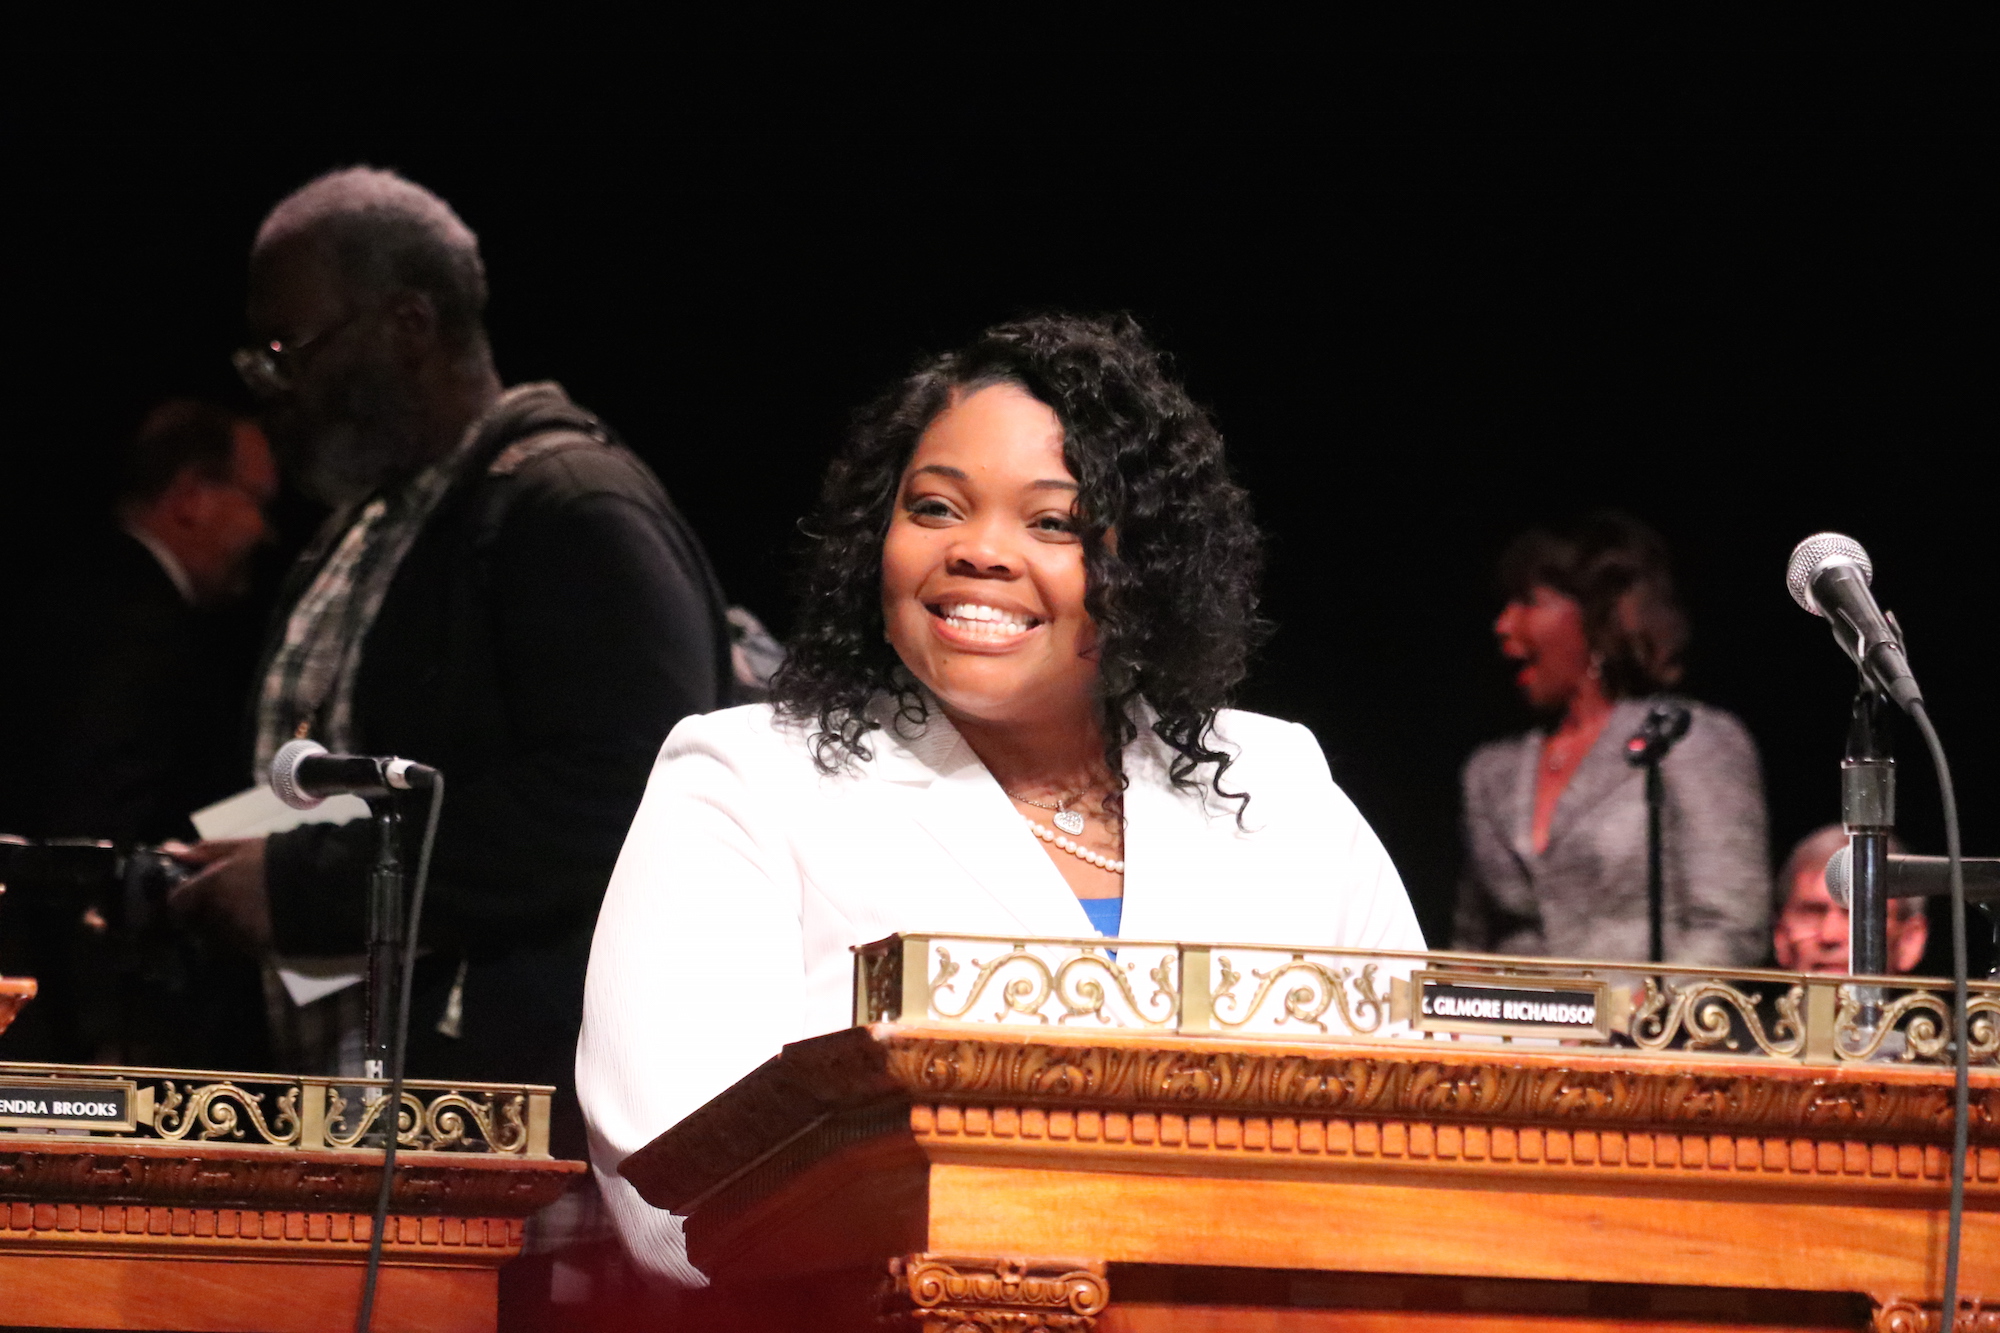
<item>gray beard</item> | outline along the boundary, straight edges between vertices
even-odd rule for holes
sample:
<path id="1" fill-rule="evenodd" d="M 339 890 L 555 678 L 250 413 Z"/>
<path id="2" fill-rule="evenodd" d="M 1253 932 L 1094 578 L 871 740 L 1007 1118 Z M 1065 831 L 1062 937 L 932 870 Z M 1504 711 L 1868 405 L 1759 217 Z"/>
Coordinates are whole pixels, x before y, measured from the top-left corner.
<path id="1" fill-rule="evenodd" d="M 415 427 L 418 414 L 413 396 L 393 375 L 375 367 L 357 367 L 355 373 L 330 396 L 329 409 L 315 428 L 283 452 L 280 460 L 300 490 L 311 498 L 336 510 L 359 502 L 412 471 L 423 455 Z"/>
<path id="2" fill-rule="evenodd" d="M 328 424 L 295 450 L 289 469 L 298 488 L 310 498 L 332 509 L 341 509 L 365 499 L 408 470 L 412 451 L 407 443 L 363 428 L 358 422 L 344 421 Z"/>

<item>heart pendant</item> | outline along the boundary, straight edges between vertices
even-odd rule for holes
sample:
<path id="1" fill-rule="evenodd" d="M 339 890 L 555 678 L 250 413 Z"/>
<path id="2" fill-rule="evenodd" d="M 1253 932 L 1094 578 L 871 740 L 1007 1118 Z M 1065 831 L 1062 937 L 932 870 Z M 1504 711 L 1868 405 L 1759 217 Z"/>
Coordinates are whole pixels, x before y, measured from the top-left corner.
<path id="1" fill-rule="evenodd" d="M 1060 810 L 1053 816 L 1053 823 L 1060 831 L 1073 836 L 1082 833 L 1086 823 L 1084 815 L 1079 811 Z"/>

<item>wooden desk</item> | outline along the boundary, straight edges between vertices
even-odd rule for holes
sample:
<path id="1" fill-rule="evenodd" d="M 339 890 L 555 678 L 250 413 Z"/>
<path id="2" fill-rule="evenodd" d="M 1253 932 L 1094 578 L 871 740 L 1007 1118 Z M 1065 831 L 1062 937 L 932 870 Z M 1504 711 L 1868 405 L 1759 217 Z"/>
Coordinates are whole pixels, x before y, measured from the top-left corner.
<path id="1" fill-rule="evenodd" d="M 647 1199 L 686 1215 L 691 1259 L 714 1278 L 701 1328 L 869 1329 L 883 1300 L 907 1328 L 927 1330 L 1536 1330 L 1936 1328 L 1948 1163 L 1950 1072 L 1895 1064 L 1811 1065 L 1433 1040 L 1340 1044 L 1021 1026 L 879 1023 L 797 1044 L 624 1164 Z M 1961 1291 L 2000 1304 L 2000 1072 L 1977 1072 Z"/>
<path id="2" fill-rule="evenodd" d="M 128 1073 L 140 1103 L 136 1136 L 0 1130 L 0 1326 L 281 1332 L 351 1328 L 358 1303 L 380 1173 L 380 1150 L 338 1146 L 346 1128 L 330 1110 L 324 1081 L 0 1064 L 0 1076 L 89 1078 Z M 412 1083 L 416 1116 L 399 1152 L 374 1327 L 428 1333 L 489 1333 L 496 1325 L 498 1269 L 520 1251 L 524 1218 L 555 1198 L 586 1167 L 546 1156 L 545 1089 Z M 540 1151 L 529 1151 L 537 1122 L 530 1106 L 543 1099 Z"/>

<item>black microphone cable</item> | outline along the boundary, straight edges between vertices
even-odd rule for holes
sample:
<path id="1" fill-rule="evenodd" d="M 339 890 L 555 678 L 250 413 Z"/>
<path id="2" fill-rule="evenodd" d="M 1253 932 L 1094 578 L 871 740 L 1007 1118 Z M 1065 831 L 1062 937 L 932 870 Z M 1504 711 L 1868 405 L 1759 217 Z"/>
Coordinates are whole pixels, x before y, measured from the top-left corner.
<path id="1" fill-rule="evenodd" d="M 1938 779 L 1946 833 L 1953 944 L 1953 1005 L 1948 1030 L 1954 1053 L 1953 1139 L 1941 1327 L 1956 1327 L 1965 1176 L 1969 1134 L 1969 996 L 1963 863 L 1956 795 L 1945 752 L 1904 656 L 1900 627 L 1876 605 L 1871 593 L 1872 563 L 1861 545 L 1845 535 L 1828 532 L 1809 537 L 1795 547 L 1787 567 L 1788 590 L 1803 609 L 1830 620 L 1838 643 L 1861 671 L 1863 682 L 1895 700 L 1914 721 L 1924 741 Z M 1835 596 L 1838 615 L 1829 615 L 1818 599 L 1823 591 Z M 1831 574 L 1833 583 L 1821 584 Z"/>
<path id="2" fill-rule="evenodd" d="M 386 1134 L 382 1172 L 374 1213 L 362 1295 L 355 1323 L 356 1333 L 370 1333 L 400 1133 L 400 1117 L 412 1000 L 414 967 L 418 949 L 418 934 L 433 848 L 445 789 L 444 775 L 438 771 L 434 776 L 429 807 L 410 904 L 401 967 L 401 981 L 392 1039 L 389 1086 L 385 1110 Z"/>
<path id="3" fill-rule="evenodd" d="M 1955 1056 L 1952 1157 L 1942 1314 L 1943 1328 L 1956 1326 L 1965 1180 L 1969 1134 L 1969 1093 L 1968 952 L 1965 922 L 1966 906 L 1959 822 L 1955 791 L 1944 750 L 1922 699 L 1910 703 L 1908 711 L 1923 738 L 1935 768 L 1943 809 L 1948 859 L 1952 924 L 1953 1002 L 1950 1029 Z"/>

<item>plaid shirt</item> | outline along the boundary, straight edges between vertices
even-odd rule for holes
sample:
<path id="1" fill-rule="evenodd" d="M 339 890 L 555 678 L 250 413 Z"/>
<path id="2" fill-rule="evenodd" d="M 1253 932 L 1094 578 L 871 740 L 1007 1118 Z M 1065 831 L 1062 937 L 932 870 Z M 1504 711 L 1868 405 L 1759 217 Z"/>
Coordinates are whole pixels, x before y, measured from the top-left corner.
<path id="1" fill-rule="evenodd" d="M 305 560 L 322 559 L 316 576 L 294 605 L 264 671 L 257 704 L 257 733 L 251 781 L 263 783 L 276 750 L 289 740 L 309 735 L 334 751 L 353 750 L 353 693 L 364 642 L 400 565 L 435 508 L 456 479 L 486 417 L 472 423 L 454 451 L 395 489 L 333 514 L 310 545 Z"/>
<path id="2" fill-rule="evenodd" d="M 398 569 L 434 510 L 461 473 L 490 412 L 472 423 L 453 452 L 394 489 L 331 515 L 301 560 L 320 562 L 316 574 L 294 604 L 266 664 L 257 701 L 257 732 L 251 780 L 265 782 L 275 750 L 291 739 L 309 735 L 336 751 L 353 750 L 353 692 L 364 643 Z M 293 1004 L 270 964 L 265 967 L 265 1005 L 274 1056 L 281 1067 L 299 1072 L 357 1076 L 363 1070 L 366 987 L 352 986 L 304 1006 Z"/>

